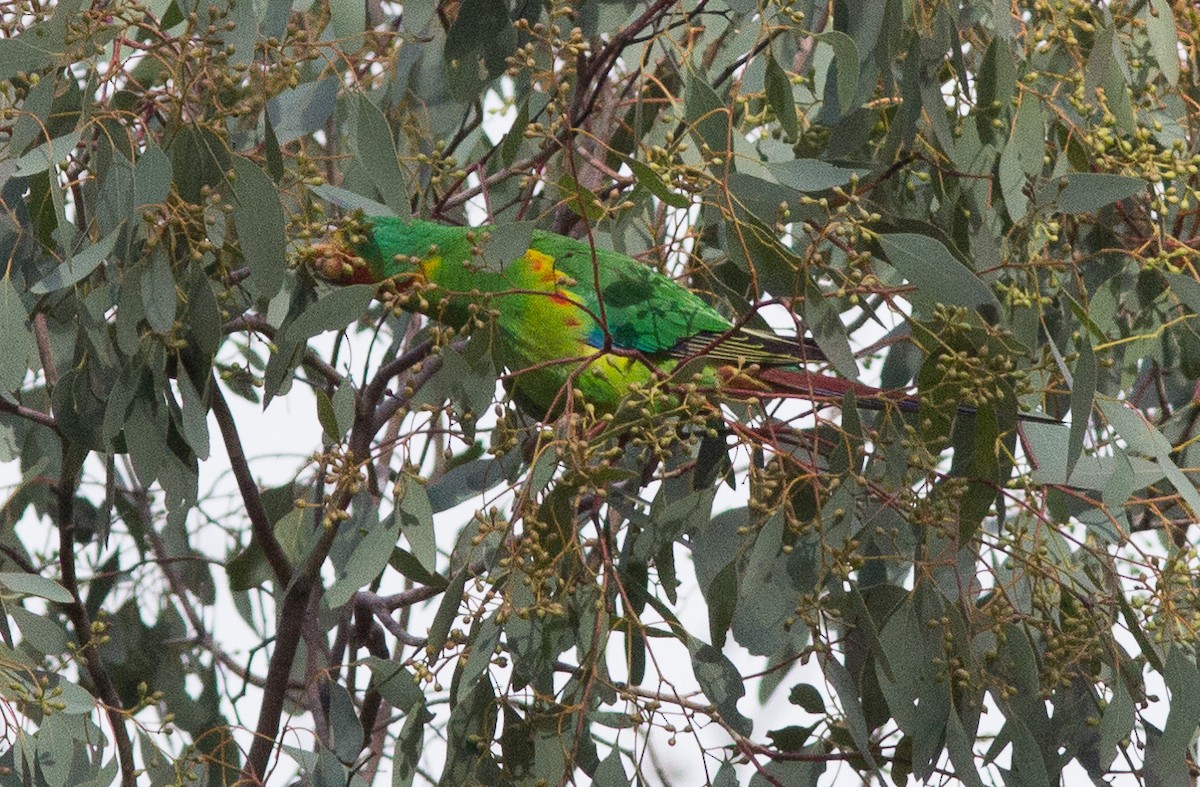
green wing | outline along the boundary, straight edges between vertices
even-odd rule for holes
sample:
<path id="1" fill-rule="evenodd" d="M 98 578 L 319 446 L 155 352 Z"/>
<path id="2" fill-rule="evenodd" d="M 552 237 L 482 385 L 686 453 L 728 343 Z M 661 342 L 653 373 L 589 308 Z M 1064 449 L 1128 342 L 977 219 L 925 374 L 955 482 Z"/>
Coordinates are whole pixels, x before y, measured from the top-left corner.
<path id="1" fill-rule="evenodd" d="M 606 325 L 614 347 L 653 355 L 662 354 L 683 358 L 702 355 L 717 361 L 788 365 L 825 358 L 810 340 L 800 341 L 742 327 L 737 328 L 705 301 L 678 283 L 622 253 L 591 248 L 588 244 L 555 234 L 535 231 L 531 249 L 553 258 L 557 269 L 573 280 L 567 288 L 595 321 L 586 340 L 599 349 L 606 343 L 601 321 Z"/>

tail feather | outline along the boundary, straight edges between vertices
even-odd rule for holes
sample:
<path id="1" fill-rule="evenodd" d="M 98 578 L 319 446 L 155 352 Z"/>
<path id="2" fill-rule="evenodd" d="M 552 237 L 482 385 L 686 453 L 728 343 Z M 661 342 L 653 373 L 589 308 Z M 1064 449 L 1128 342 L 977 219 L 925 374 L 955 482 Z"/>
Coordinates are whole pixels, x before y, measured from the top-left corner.
<path id="1" fill-rule="evenodd" d="M 891 391 L 877 388 L 856 382 L 795 369 L 768 368 L 757 371 L 753 379 L 766 385 L 766 390 L 746 391 L 759 396 L 793 396 L 813 400 L 840 400 L 849 392 L 853 392 L 858 406 L 868 409 L 879 410 L 894 408 L 904 412 L 917 412 L 920 408 L 917 398 L 901 391 Z M 1018 417 L 1021 421 L 1054 424 L 1062 424 L 1061 420 L 1039 413 L 1019 413 Z M 977 409 L 968 405 L 958 405 L 958 412 L 965 414 L 974 414 Z"/>
<path id="2" fill-rule="evenodd" d="M 671 355 L 680 358 L 702 357 L 734 364 L 756 364 L 763 367 L 794 366 L 798 364 L 820 362 L 828 359 L 810 337 L 786 337 L 767 332 L 743 327 L 723 333 L 702 331 L 686 337 L 671 349 Z"/>

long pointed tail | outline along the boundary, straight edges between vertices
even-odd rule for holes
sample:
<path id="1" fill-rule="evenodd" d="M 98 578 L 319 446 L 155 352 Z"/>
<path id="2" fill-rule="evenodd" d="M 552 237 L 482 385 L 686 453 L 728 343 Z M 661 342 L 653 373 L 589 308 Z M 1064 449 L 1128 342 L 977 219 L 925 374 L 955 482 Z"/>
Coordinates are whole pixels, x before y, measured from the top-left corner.
<path id="1" fill-rule="evenodd" d="M 840 401 L 847 392 L 854 392 L 858 406 L 868 409 L 879 410 L 895 408 L 903 412 L 917 412 L 920 408 L 918 400 L 905 392 L 880 389 L 857 382 L 795 369 L 779 368 L 764 368 L 753 374 L 754 380 L 764 385 L 766 390 L 745 390 L 748 395 L 794 397 L 817 401 L 823 400 Z M 1062 423 L 1059 419 L 1036 413 L 1019 413 L 1018 419 L 1028 422 L 1057 424 Z M 959 405 L 958 412 L 972 415 L 976 408 L 966 405 Z M 739 386 L 734 382 L 731 390 L 738 390 Z"/>

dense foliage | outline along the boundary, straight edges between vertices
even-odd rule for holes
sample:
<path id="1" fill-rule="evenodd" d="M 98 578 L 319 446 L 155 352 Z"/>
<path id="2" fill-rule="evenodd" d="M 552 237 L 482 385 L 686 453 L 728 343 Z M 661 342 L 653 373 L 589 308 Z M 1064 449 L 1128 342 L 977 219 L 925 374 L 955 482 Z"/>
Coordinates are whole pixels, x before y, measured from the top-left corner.
<path id="1" fill-rule="evenodd" d="M 284 783 L 298 772 L 306 784 L 665 782 L 812 785 L 825 776 L 1047 785 L 1066 773 L 1180 785 L 1194 778 L 1200 678 L 1196 662 L 1200 339 L 1198 10 L 1169 0 L 653 0 L 380 2 L 280 0 L 29 0 L 0 9 L 0 471 L 7 472 L 0 537 L 0 686 L 5 784 Z M 313 274 L 314 249 L 358 210 L 496 225 L 479 263 L 512 258 L 537 225 L 631 254 L 683 280 L 733 319 L 813 334 L 837 373 L 919 391 L 920 417 L 835 403 L 722 401 L 720 407 L 677 375 L 633 392 L 620 412 L 602 415 L 574 397 L 560 418 L 537 422 L 510 400 L 489 350 L 487 304 L 464 334 L 407 313 L 396 290 L 333 286 Z M 290 406 L 318 427 L 307 459 L 276 458 L 254 411 Z M 257 482 L 282 461 L 294 472 L 282 486 Z M 1017 423 L 1024 410 L 1050 413 L 1066 423 Z"/>

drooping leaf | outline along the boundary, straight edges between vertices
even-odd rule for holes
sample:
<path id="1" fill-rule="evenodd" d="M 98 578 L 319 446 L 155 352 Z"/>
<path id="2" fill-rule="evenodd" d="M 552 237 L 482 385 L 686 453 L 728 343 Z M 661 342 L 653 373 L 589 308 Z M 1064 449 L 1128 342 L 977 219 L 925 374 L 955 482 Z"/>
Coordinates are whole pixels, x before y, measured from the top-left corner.
<path id="1" fill-rule="evenodd" d="M 139 279 L 141 290 L 141 300 L 146 320 L 152 329 L 159 333 L 165 334 L 170 332 L 175 321 L 176 309 L 176 283 L 167 255 L 160 250 L 152 254 L 148 265 Z"/>
<path id="2" fill-rule="evenodd" d="M 457 681 L 456 702 L 463 702 L 469 693 L 474 691 L 476 683 L 482 679 L 494 656 L 494 651 L 500 636 L 501 628 L 493 616 L 480 622 L 471 633 L 469 640 L 469 653 L 459 672 L 456 676 Z"/>
<path id="3" fill-rule="evenodd" d="M 330 5 L 330 13 L 332 26 L 335 34 L 342 43 L 342 48 L 351 52 L 357 49 L 360 44 L 360 38 L 366 27 L 366 4 L 359 2 L 353 2 L 349 0 L 333 0 Z"/>
<path id="4" fill-rule="evenodd" d="M 72 285 L 82 280 L 94 271 L 102 263 L 108 259 L 114 248 L 120 233 L 120 228 L 111 232 L 99 241 L 76 254 L 72 255 L 57 268 L 30 287 L 30 292 L 37 294 L 49 293 Z"/>
<path id="5" fill-rule="evenodd" d="M 349 139 L 351 150 L 388 207 L 400 216 L 409 213 L 409 189 L 406 176 L 399 165 L 396 145 L 389 124 L 381 111 L 364 94 L 353 94 L 350 101 L 350 111 L 352 123 Z"/>
<path id="6" fill-rule="evenodd" d="M 700 74 L 692 72 L 688 74 L 686 90 L 684 94 L 684 107 L 690 129 L 700 145 L 705 146 L 716 155 L 726 155 L 730 149 L 730 112 L 718 95 Z"/>
<path id="7" fill-rule="evenodd" d="M 225 181 L 230 162 L 230 157 L 224 143 L 207 129 L 185 126 L 178 131 L 165 149 L 170 157 L 171 165 L 177 191 L 183 199 L 193 204 L 201 204 L 205 187 L 212 189 L 220 188 Z"/>
<path id="8" fill-rule="evenodd" d="M 707 697 L 715 706 L 725 722 L 744 735 L 749 735 L 752 728 L 752 722 L 740 713 L 736 704 L 744 695 L 745 691 L 742 679 L 736 668 L 729 659 L 710 645 L 693 639 L 688 642 L 689 650 L 696 679 Z"/>
<path id="9" fill-rule="evenodd" d="M 396 488 L 396 517 L 401 532 L 410 546 L 413 554 L 427 573 L 433 573 L 436 569 L 436 544 L 433 511 L 428 494 L 423 484 L 413 478 L 405 476 Z"/>
<path id="10" fill-rule="evenodd" d="M 1145 192 L 1147 183 L 1140 179 L 1106 173 L 1079 172 L 1068 175 L 1060 181 L 1049 186 L 1041 195 L 1043 199 L 1051 199 L 1064 213 L 1073 214 L 1094 212 L 1108 205 Z"/>
<path id="11" fill-rule="evenodd" d="M 831 64 L 836 72 L 836 95 L 841 114 L 847 114 L 854 108 L 853 103 L 858 91 L 860 58 L 859 51 L 854 38 L 839 30 L 829 30 L 814 36 L 818 41 L 831 47 L 835 57 Z"/>
<path id="12" fill-rule="evenodd" d="M 998 308 L 999 304 L 990 289 L 970 270 L 951 254 L 941 242 L 931 237 L 906 233 L 879 235 L 879 241 L 890 263 L 917 288 L 912 297 L 919 302 L 926 304 L 940 303 L 974 307 L 989 305 Z"/>
<path id="13" fill-rule="evenodd" d="M 1168 86 L 1174 87 L 1179 79 L 1180 71 L 1179 41 L 1176 21 L 1169 0 L 1151 0 L 1143 7 L 1140 15 L 1144 19 L 1151 49 Z"/>
<path id="14" fill-rule="evenodd" d="M 233 171 L 236 176 L 233 186 L 235 205 L 232 217 L 238 231 L 244 257 L 252 273 L 246 283 L 260 299 L 269 299 L 279 291 L 287 268 L 286 251 L 286 222 L 277 192 L 271 178 L 248 159 L 236 155 L 232 160 Z"/>
<path id="15" fill-rule="evenodd" d="M 0 585 L 15 593 L 40 597 L 58 603 L 69 603 L 73 602 L 73 596 L 63 587 L 58 583 L 50 579 L 34 574 L 27 574 L 12 572 L 0 572 Z"/>
<path id="16" fill-rule="evenodd" d="M 279 144 L 285 144 L 324 128 L 335 109 L 339 85 L 336 78 L 330 77 L 315 81 L 302 83 L 291 89 L 282 91 L 268 100 L 267 109 Z M 283 2 L 283 7 L 290 11 L 290 6 Z"/>
<path id="17" fill-rule="evenodd" d="M 0 280 L 0 333 L 4 338 L 5 352 L 0 353 L 0 392 L 9 392 L 17 389 L 23 381 L 29 366 L 29 359 L 34 350 L 33 338 L 27 325 L 27 315 L 21 299 L 9 276 L 5 274 Z"/>
<path id="18" fill-rule="evenodd" d="M 334 752 L 341 763 L 346 764 L 353 762 L 363 748 L 364 731 L 351 695 L 343 685 L 337 682 L 330 681 L 327 687 L 329 698 L 329 726 L 333 741 Z"/>
<path id="19" fill-rule="evenodd" d="M 1071 426 L 1066 459 L 1066 474 L 1068 479 L 1082 453 L 1084 435 L 1091 419 L 1093 398 L 1095 394 L 1096 382 L 1096 358 L 1086 334 L 1080 336 L 1080 347 L 1079 358 L 1074 369 L 1071 397 Z"/>
<path id="20" fill-rule="evenodd" d="M 789 140 L 793 140 L 797 137 L 799 130 L 795 101 L 793 97 L 790 81 L 786 73 L 773 54 L 768 53 L 764 80 L 767 98 Z"/>

